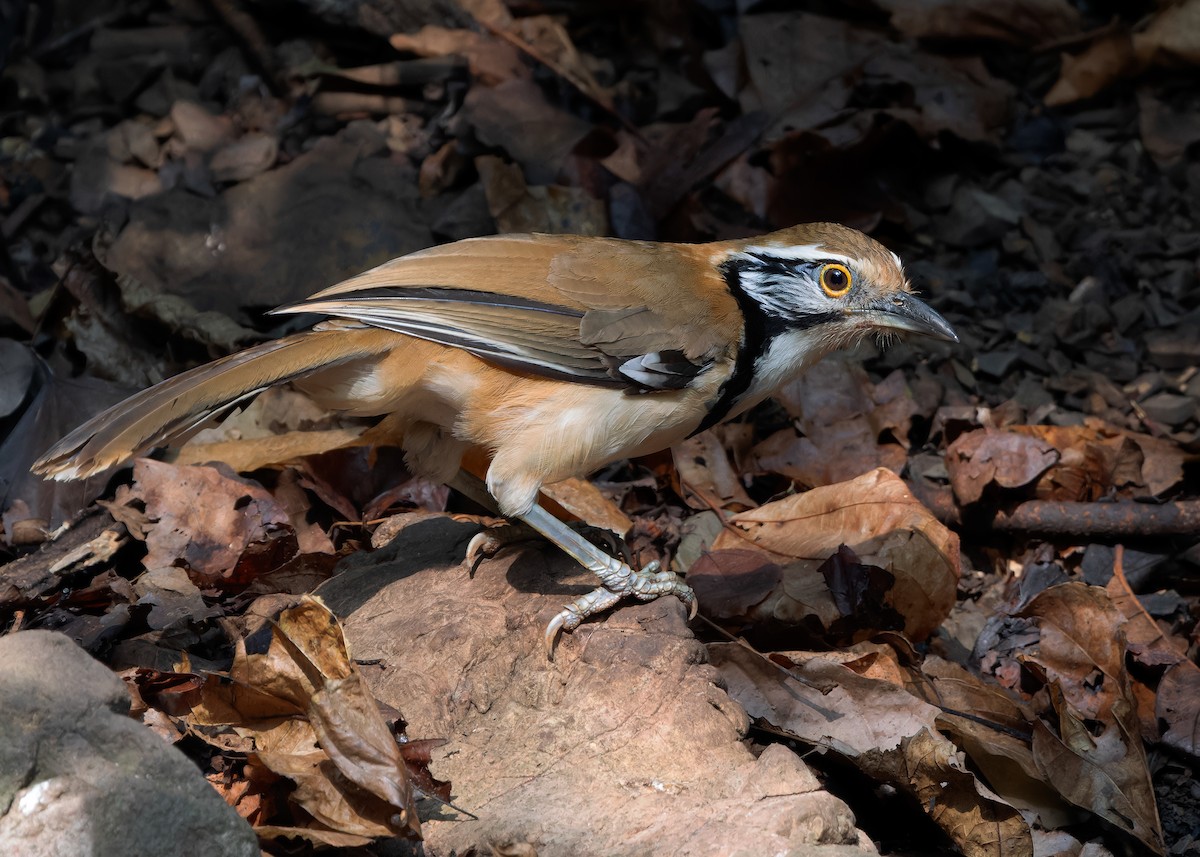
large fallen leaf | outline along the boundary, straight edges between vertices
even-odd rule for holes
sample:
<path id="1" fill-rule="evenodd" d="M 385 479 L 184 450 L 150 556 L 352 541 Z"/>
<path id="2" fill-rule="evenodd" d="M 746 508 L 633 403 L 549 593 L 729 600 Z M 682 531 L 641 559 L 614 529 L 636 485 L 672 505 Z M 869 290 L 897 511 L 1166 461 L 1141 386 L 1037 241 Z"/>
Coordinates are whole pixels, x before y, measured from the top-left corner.
<path id="1" fill-rule="evenodd" d="M 1047 106 L 1061 106 L 1098 94 L 1118 80 L 1136 72 L 1140 66 L 1134 54 L 1132 41 L 1129 32 L 1122 30 L 1096 40 L 1079 55 L 1063 54 L 1060 77 L 1043 98 Z"/>
<path id="2" fill-rule="evenodd" d="M 760 607 L 769 616 L 801 620 L 806 614 L 791 595 L 792 590 L 811 591 L 814 580 L 823 583 L 819 568 L 844 545 L 852 550 L 861 564 L 886 570 L 895 578 L 885 602 L 902 617 L 904 633 L 915 639 L 924 639 L 936 629 L 954 604 L 959 573 L 958 537 L 939 522 L 909 491 L 895 474 L 880 468 L 847 482 L 819 488 L 737 514 L 713 544 L 713 550 L 756 548 L 765 552 L 769 560 L 786 569 L 781 586 Z"/>
<path id="3" fill-rule="evenodd" d="M 599 236 L 607 234 L 607 212 L 603 202 L 592 197 L 584 189 L 561 185 L 527 185 L 520 165 L 504 163 L 498 156 L 479 156 L 475 161 L 486 197 L 489 211 L 501 233 L 520 232 L 535 232 Z"/>
<path id="4" fill-rule="evenodd" d="M 620 536 L 625 536 L 634 524 L 614 502 L 603 495 L 590 481 L 573 477 L 557 483 L 542 486 L 542 504 L 553 512 L 555 504 L 571 515 L 591 526 L 606 529 Z"/>
<path id="5" fill-rule="evenodd" d="M 938 731 L 939 710 L 890 681 L 860 674 L 859 670 L 881 671 L 877 660 L 892 658 L 885 647 L 873 647 L 854 661 L 835 663 L 822 654 L 787 653 L 796 673 L 806 681 L 832 689 L 823 695 L 787 676 L 753 652 L 737 644 L 710 644 L 710 655 L 732 697 L 752 715 L 805 742 L 840 754 L 868 776 L 912 796 L 968 857 L 1028 857 L 1033 854 L 1030 831 L 1019 812 L 970 773 L 958 748 Z M 884 674 L 901 671 L 895 662 Z"/>
<path id="6" fill-rule="evenodd" d="M 1060 827 L 1075 821 L 1078 814 L 1045 780 L 1035 762 L 1031 747 L 1031 713 L 1000 687 L 985 682 L 959 665 L 937 657 L 928 657 L 915 669 L 910 669 L 907 687 L 911 693 L 942 709 L 937 721 L 940 732 L 953 740 L 984 775 L 988 784 L 1007 801 L 1023 811 L 1035 814 L 1043 827 Z"/>
<path id="7" fill-rule="evenodd" d="M 1153 66 L 1173 68 L 1200 66 L 1200 0 L 1181 0 L 1181 2 L 1159 4 L 1160 8 L 1150 16 L 1143 27 L 1132 33 L 1125 28 L 1110 32 L 1093 42 L 1079 55 L 1063 54 L 1061 76 L 1044 97 L 1047 105 L 1058 106 L 1095 95 L 1122 79 L 1137 75 Z"/>
<path id="8" fill-rule="evenodd" d="M 1134 52 L 1143 63 L 1172 67 L 1184 67 L 1200 65 L 1200 0 L 1183 0 L 1162 5 L 1146 26 L 1133 36 Z"/>
<path id="9" fill-rule="evenodd" d="M 815 131 L 836 147 L 847 146 L 864 139 L 879 114 L 897 118 L 913 127 L 920 135 L 932 137 L 946 130 L 968 140 L 986 140 L 1005 119 L 1009 97 L 1009 87 L 991 76 L 979 60 L 950 58 L 925 53 L 850 22 L 816 14 L 789 12 L 740 16 L 739 26 L 750 84 L 739 96 L 745 110 L 761 106 L 775 121 L 766 138 L 771 142 L 792 131 Z M 860 88 L 872 92 L 872 109 L 864 109 L 854 101 Z"/>
<path id="10" fill-rule="evenodd" d="M 1075 501 L 1093 501 L 1117 491 L 1140 487 L 1145 483 L 1142 471 L 1147 448 L 1154 448 L 1156 455 L 1166 456 L 1168 451 L 1149 445 L 1143 447 L 1136 435 L 1100 424 L 1077 426 L 1026 425 L 1010 427 L 1006 430 L 1039 439 L 1052 446 L 1059 454 L 1058 460 L 1039 479 L 1035 494 L 1040 499 Z M 1180 451 L 1176 449 L 1175 460 L 1182 476 L 1182 460 Z"/>
<path id="11" fill-rule="evenodd" d="M 1052 709 L 1044 713 L 1045 720 L 1035 721 L 1033 755 L 1045 778 L 1071 803 L 1092 811 L 1142 842 L 1156 853 L 1164 853 L 1162 833 L 1137 717 L 1137 705 L 1125 667 L 1124 618 L 1102 589 L 1075 582 L 1053 586 L 1035 597 L 1018 615 L 1036 620 L 1040 633 L 1039 646 L 1021 657 L 1043 674 Z"/>
<path id="12" fill-rule="evenodd" d="M 755 503 L 746 492 L 719 439 L 713 431 L 705 431 L 671 448 L 671 452 L 680 481 L 684 500 L 694 509 L 730 509 L 739 510 L 752 507 Z"/>

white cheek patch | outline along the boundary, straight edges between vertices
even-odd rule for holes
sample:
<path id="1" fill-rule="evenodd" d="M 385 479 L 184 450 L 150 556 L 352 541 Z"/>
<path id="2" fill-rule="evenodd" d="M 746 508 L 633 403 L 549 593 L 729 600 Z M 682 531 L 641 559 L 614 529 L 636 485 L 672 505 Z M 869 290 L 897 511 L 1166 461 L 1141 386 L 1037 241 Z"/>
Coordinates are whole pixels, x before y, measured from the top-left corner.
<path id="1" fill-rule="evenodd" d="M 782 275 L 776 271 L 748 266 L 740 272 L 739 281 L 741 288 L 759 304 L 768 314 L 789 318 L 828 312 L 836 303 L 829 299 L 809 276 L 801 272 Z M 761 260 L 747 256 L 747 261 L 761 264 Z"/>

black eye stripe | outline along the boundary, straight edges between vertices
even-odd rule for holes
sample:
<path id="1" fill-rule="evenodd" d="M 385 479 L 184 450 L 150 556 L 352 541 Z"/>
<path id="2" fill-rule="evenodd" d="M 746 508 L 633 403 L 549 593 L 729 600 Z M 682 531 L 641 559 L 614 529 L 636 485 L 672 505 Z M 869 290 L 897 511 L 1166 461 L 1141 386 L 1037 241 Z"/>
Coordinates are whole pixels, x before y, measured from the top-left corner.
<path id="1" fill-rule="evenodd" d="M 832 265 L 844 266 L 853 273 L 851 266 L 844 262 L 834 259 L 790 259 L 759 253 L 747 253 L 746 258 L 753 260 L 756 268 L 766 273 L 791 277 L 808 274 L 815 280 L 822 268 Z"/>

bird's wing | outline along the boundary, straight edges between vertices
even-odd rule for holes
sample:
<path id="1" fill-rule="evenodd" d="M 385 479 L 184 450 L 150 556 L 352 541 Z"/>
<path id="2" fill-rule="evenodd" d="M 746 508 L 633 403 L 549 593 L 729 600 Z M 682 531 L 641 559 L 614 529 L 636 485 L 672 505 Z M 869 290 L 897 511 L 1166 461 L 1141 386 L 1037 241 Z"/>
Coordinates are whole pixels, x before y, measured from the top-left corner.
<path id="1" fill-rule="evenodd" d="M 615 240 L 533 235 L 501 236 L 457 242 L 396 259 L 276 312 L 326 314 L 461 348 L 487 360 L 543 376 L 645 391 L 681 389 L 704 370 L 735 353 L 742 325 L 735 302 L 716 274 L 712 282 L 696 283 L 696 270 L 709 270 L 689 256 L 700 251 L 686 245 L 660 245 Z"/>

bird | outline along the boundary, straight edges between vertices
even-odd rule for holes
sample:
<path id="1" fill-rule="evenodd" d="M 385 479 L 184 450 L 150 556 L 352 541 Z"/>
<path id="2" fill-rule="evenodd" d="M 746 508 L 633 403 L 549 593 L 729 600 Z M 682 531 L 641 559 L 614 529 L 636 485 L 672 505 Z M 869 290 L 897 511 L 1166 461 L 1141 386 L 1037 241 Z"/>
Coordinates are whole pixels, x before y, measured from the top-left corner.
<path id="1" fill-rule="evenodd" d="M 696 615 L 696 598 L 682 577 L 651 562 L 639 570 L 601 550 L 538 505 L 540 486 L 593 472 L 609 463 L 662 450 L 750 409 L 816 364 L 823 356 L 870 338 L 912 334 L 958 343 L 951 324 L 916 295 L 898 256 L 864 233 L 836 223 L 807 223 L 751 238 L 691 244 L 549 234 L 510 234 L 465 239 L 401 256 L 272 313 L 319 313 L 325 318 L 310 329 L 256 345 L 171 377 L 98 414 L 54 444 L 32 467 L 37 474 L 61 480 L 89 477 L 177 439 L 271 386 L 290 382 L 325 408 L 379 420 L 373 434 L 398 444 L 411 471 L 492 498 L 501 515 L 526 523 L 598 577 L 600 585 L 564 606 L 542 635 L 551 658 L 558 635 L 630 597 L 643 601 L 674 594 Z M 483 484 L 464 479 L 459 463 L 471 448 L 481 449 L 490 461 Z"/>

